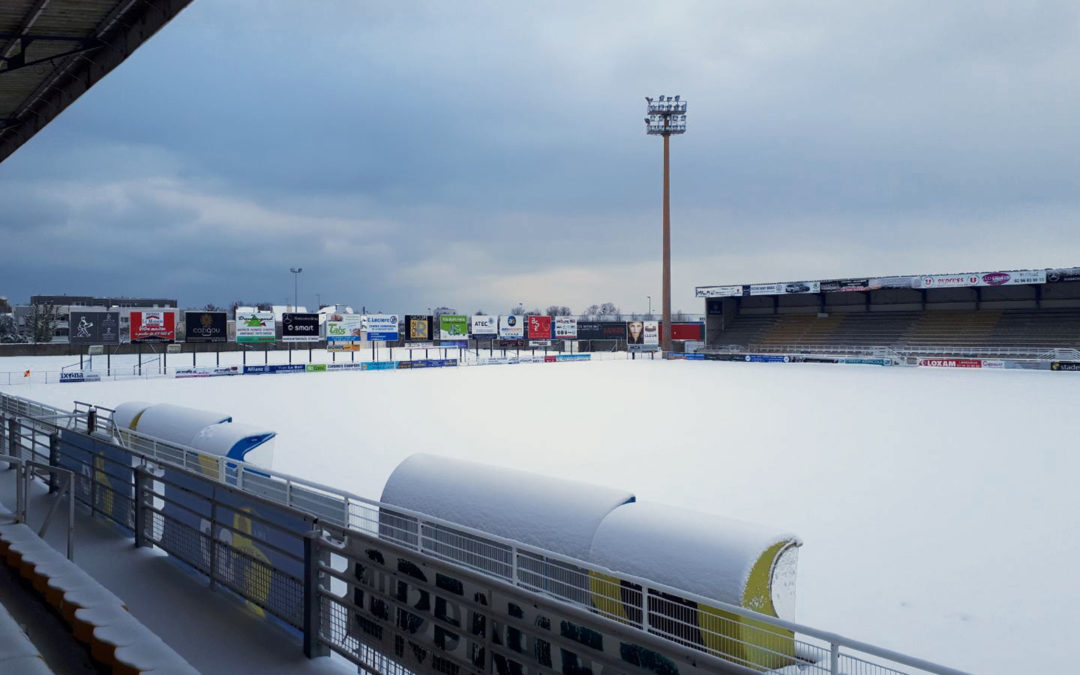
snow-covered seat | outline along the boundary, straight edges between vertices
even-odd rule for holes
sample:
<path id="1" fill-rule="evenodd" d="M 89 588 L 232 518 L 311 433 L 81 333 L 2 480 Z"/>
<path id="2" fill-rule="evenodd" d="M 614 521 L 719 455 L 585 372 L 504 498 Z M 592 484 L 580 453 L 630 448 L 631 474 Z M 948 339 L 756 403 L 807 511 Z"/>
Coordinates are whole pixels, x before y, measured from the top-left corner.
<path id="1" fill-rule="evenodd" d="M 0 605 L 0 672 L 7 673 L 25 673 L 29 675 L 35 675 L 52 672 L 45 663 L 39 651 L 15 620 Z"/>
<path id="2" fill-rule="evenodd" d="M 159 638 L 153 636 L 127 645 L 117 647 L 113 656 L 114 660 L 113 671 L 114 675 L 135 675 L 148 672 L 158 675 L 197 675 L 198 671 L 185 661 Z"/>

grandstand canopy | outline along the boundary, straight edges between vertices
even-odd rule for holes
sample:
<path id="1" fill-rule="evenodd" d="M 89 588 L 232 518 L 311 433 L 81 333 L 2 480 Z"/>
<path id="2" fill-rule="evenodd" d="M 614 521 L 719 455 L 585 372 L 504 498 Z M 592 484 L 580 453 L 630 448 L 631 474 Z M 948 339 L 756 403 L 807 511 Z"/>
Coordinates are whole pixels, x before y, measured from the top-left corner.
<path id="1" fill-rule="evenodd" d="M 189 4 L 191 0 L 1 0 L 0 5 L 0 163 L 43 128 L 81 95 L 110 72 Z"/>

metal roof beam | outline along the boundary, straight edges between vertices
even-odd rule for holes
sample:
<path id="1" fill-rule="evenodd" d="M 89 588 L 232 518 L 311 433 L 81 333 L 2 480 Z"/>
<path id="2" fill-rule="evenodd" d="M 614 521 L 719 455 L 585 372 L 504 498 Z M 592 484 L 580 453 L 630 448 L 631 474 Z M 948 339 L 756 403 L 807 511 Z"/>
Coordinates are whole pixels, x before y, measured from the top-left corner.
<path id="1" fill-rule="evenodd" d="M 0 127 L 0 163 L 37 133 L 87 90 L 121 63 L 189 4 L 193 0 L 160 0 L 137 3 L 133 1 L 118 4 L 116 12 L 111 13 L 86 39 L 99 38 L 101 43 L 92 56 L 82 53 L 62 57 L 54 71 L 12 116 L 17 125 Z M 43 9 L 45 0 L 37 4 Z"/>

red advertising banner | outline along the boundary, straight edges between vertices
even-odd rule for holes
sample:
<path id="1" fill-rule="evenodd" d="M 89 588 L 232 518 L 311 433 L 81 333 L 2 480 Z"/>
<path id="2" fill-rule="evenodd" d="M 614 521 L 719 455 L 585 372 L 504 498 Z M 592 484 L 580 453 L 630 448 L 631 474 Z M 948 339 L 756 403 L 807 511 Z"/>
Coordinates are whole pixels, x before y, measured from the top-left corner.
<path id="1" fill-rule="evenodd" d="M 175 338 L 175 325 L 176 313 L 173 309 L 164 311 L 133 311 L 130 315 L 130 342 L 173 342 Z"/>
<path id="2" fill-rule="evenodd" d="M 552 321 L 551 317 L 545 316 L 531 316 L 527 316 L 527 339 L 532 340 L 550 340 L 552 337 Z"/>
<path id="3" fill-rule="evenodd" d="M 672 337 L 673 340 L 687 340 L 700 341 L 704 339 L 704 324 L 696 322 L 676 323 L 673 322 Z M 665 330 L 662 321 L 659 328 L 660 337 L 662 341 Z"/>
<path id="4" fill-rule="evenodd" d="M 981 368 L 983 364 L 982 360 L 976 359 L 942 359 L 924 358 L 919 361 L 918 365 L 922 367 L 962 368 Z"/>

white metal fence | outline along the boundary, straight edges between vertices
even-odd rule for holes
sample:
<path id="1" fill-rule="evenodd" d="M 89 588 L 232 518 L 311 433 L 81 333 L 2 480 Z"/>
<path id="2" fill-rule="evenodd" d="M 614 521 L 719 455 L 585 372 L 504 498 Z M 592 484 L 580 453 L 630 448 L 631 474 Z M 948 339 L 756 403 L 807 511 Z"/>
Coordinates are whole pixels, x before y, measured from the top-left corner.
<path id="1" fill-rule="evenodd" d="M 661 639 L 685 662 L 685 649 L 700 654 L 707 670 L 768 671 L 790 667 L 801 673 L 859 674 L 928 673 L 959 675 L 960 671 L 709 598 L 534 547 L 308 481 L 114 427 L 109 409 L 78 402 L 73 413 L 0 393 L 0 412 L 10 419 L 25 418 L 46 428 L 76 430 L 112 440 L 147 462 L 179 467 L 260 500 L 306 514 L 341 541 L 351 538 L 370 543 L 381 542 L 395 550 L 415 553 L 415 560 L 492 580 L 543 605 L 604 618 L 599 626 L 606 631 L 638 631 L 642 640 Z M 338 622 L 358 607 L 328 586 L 320 591 L 330 606 L 317 622 Z M 317 628 L 320 639 L 356 660 L 356 641 L 328 623 Z M 365 562 L 324 541 L 324 551 L 345 557 L 347 568 Z M 340 567 L 319 562 L 321 572 L 343 582 Z"/>

